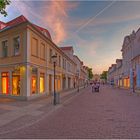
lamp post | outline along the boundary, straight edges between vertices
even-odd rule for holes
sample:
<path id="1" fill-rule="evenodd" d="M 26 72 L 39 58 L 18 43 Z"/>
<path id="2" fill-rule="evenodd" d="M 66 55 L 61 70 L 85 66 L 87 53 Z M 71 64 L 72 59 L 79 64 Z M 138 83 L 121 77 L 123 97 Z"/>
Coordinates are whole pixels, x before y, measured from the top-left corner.
<path id="1" fill-rule="evenodd" d="M 56 80 L 55 76 L 56 78 L 55 71 L 57 60 L 57 55 L 55 54 L 51 56 L 54 68 L 54 97 L 53 104 L 56 105 L 57 104 L 56 99 L 56 94 L 55 83 L 55 78 Z"/>

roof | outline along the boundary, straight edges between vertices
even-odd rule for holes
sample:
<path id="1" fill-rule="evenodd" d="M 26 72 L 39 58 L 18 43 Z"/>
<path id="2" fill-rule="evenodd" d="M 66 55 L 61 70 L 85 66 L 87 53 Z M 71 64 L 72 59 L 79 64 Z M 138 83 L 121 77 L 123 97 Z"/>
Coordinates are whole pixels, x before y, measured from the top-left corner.
<path id="1" fill-rule="evenodd" d="M 37 25 L 33 24 L 32 24 L 34 27 L 43 32 L 44 31 L 45 31 L 50 39 L 51 39 L 51 36 L 48 30 Z"/>
<path id="2" fill-rule="evenodd" d="M 20 23 L 22 23 L 28 21 L 23 15 L 20 16 L 6 23 L 6 26 L 11 26 L 16 25 Z"/>
<path id="3" fill-rule="evenodd" d="M 81 61 L 77 55 L 74 55 L 74 57 L 76 57 L 81 63 Z"/>
<path id="4" fill-rule="evenodd" d="M 71 46 L 67 46 L 65 47 L 60 47 L 60 49 L 65 50 L 73 50 L 73 47 Z"/>
<path id="5" fill-rule="evenodd" d="M 0 21 L 0 23 L 5 24 L 4 22 Z"/>
<path id="6" fill-rule="evenodd" d="M 14 26 L 25 22 L 29 22 L 27 19 L 28 18 L 26 18 L 22 15 L 18 17 L 6 23 L 5 23 L 1 21 L 0 20 L 0 24 L 4 24 L 5 26 L 1 29 L 0 30 L 8 29 L 9 28 Z M 30 22 L 36 29 L 42 32 L 42 33 L 45 32 L 46 33 L 48 38 L 51 39 L 51 36 L 48 30 L 39 26 L 34 24 Z"/>

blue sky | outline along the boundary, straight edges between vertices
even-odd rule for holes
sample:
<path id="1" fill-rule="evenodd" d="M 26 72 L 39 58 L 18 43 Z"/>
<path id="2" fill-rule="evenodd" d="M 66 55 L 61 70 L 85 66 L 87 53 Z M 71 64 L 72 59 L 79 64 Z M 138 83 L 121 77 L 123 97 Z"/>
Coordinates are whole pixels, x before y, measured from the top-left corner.
<path id="1" fill-rule="evenodd" d="M 110 65 L 115 62 L 116 58 L 121 58 L 121 49 L 124 37 L 130 34 L 133 30 L 137 31 L 139 27 L 140 23 L 140 2 L 138 1 L 132 2 L 134 1 L 36 1 L 38 0 L 30 1 L 15 1 L 13 0 L 10 6 L 7 7 L 8 15 L 6 18 L 0 15 L 0 20 L 6 22 L 22 14 L 30 20 L 30 21 L 46 28 L 50 31 L 52 37 L 54 42 L 59 46 L 70 46 L 70 45 L 74 47 L 75 53 L 84 63 L 86 65 L 93 68 L 93 73 L 100 73 L 104 70 L 107 70 Z"/>

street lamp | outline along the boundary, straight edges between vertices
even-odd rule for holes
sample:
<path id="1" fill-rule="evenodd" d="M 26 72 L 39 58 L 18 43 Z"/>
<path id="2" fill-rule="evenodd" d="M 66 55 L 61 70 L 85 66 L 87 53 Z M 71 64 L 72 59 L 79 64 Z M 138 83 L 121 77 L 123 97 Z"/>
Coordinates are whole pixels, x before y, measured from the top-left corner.
<path id="1" fill-rule="evenodd" d="M 54 99 L 53 104 L 56 105 L 57 104 L 56 100 L 56 96 L 55 83 L 55 78 L 56 80 L 55 76 L 56 78 L 55 71 L 57 60 L 57 55 L 55 54 L 51 56 L 52 62 L 53 62 L 54 70 Z"/>

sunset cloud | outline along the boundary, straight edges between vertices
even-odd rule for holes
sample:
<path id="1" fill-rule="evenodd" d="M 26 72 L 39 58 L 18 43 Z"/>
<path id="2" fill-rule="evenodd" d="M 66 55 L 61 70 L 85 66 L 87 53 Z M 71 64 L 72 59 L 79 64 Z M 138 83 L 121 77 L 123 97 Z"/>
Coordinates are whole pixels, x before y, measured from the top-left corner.
<path id="1" fill-rule="evenodd" d="M 59 43 L 65 39 L 66 35 L 65 27 L 66 29 L 65 22 L 66 18 L 68 17 L 67 12 L 67 2 L 61 1 L 60 2 L 56 1 L 52 1 L 51 0 L 50 5 L 47 10 L 47 16 L 46 14 L 44 18 L 45 22 L 49 25 L 48 26 L 52 28 L 54 32 L 54 41 L 57 43 Z"/>

